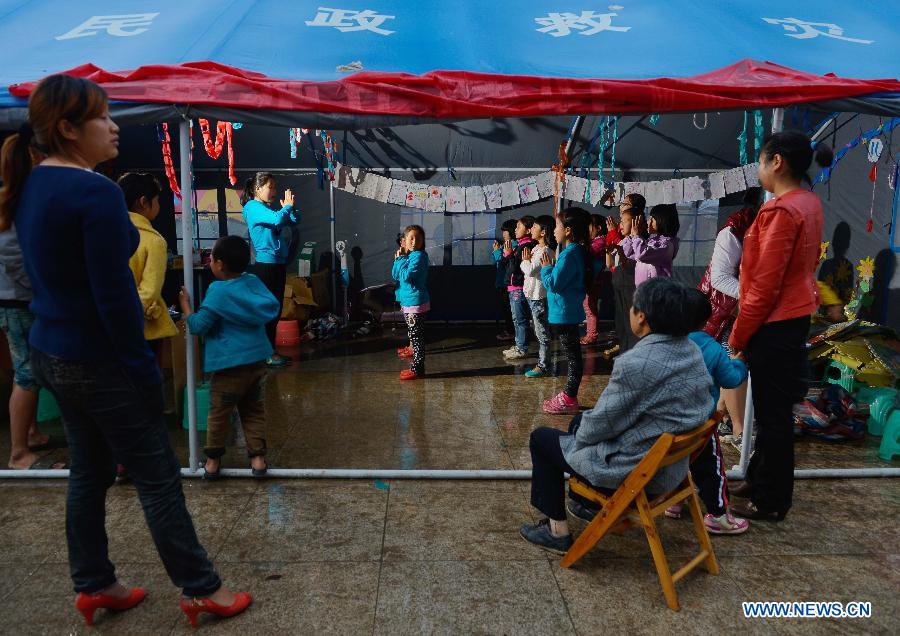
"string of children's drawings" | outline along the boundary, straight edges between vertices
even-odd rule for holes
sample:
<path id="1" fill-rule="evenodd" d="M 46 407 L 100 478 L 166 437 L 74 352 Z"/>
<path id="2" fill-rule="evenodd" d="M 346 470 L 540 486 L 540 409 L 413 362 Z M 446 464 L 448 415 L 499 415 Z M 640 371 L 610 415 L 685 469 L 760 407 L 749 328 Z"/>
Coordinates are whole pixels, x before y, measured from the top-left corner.
<path id="1" fill-rule="evenodd" d="M 756 163 L 740 166 L 730 170 L 713 172 L 704 178 L 699 176 L 644 182 L 603 182 L 569 174 L 561 174 L 563 170 L 555 169 L 511 181 L 481 186 L 438 186 L 390 178 L 364 169 L 336 163 L 334 187 L 339 190 L 376 201 L 438 213 L 455 213 L 480 212 L 512 207 L 558 196 L 574 202 L 599 206 L 606 193 L 611 192 L 609 203 L 616 204 L 629 194 L 641 194 L 650 206 L 663 203 L 694 202 L 719 198 L 759 186 Z"/>

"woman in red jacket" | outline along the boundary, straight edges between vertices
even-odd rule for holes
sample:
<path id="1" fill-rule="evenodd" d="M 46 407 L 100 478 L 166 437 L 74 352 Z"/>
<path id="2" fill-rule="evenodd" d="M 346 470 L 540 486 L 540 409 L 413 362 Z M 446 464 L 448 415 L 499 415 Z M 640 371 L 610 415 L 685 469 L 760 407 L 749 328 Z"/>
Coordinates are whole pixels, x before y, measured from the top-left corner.
<path id="1" fill-rule="evenodd" d="M 739 313 L 728 342 L 736 353 L 743 352 L 749 364 L 757 430 L 755 449 L 743 486 L 732 491 L 732 495 L 747 497 L 751 501 L 733 508 L 734 515 L 751 519 L 781 521 L 791 506 L 794 463 L 792 407 L 806 394 L 808 369 L 806 347 L 810 317 L 819 307 L 815 273 L 818 264 L 823 225 L 822 207 L 819 198 L 803 185 L 814 154 L 810 140 L 799 132 L 789 131 L 777 134 L 768 139 L 760 152 L 758 173 L 760 185 L 775 196 L 764 204 L 744 238 L 740 277 Z M 816 154 L 817 163 L 827 166 L 831 158 L 830 150 L 821 147 Z"/>

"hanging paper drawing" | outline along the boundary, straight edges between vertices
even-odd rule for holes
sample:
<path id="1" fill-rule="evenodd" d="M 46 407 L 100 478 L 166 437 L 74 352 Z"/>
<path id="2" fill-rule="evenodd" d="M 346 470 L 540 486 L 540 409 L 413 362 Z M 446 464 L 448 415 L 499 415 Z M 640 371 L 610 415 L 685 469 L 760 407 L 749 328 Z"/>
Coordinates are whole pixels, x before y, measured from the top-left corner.
<path id="1" fill-rule="evenodd" d="M 583 202 L 587 187 L 587 179 L 575 176 L 568 176 L 566 179 L 566 183 L 565 192 L 562 196 L 566 199 L 579 203 Z"/>
<path id="2" fill-rule="evenodd" d="M 386 177 L 379 175 L 370 175 L 375 177 L 377 182 L 375 193 L 373 197 L 376 200 L 383 203 L 387 203 L 392 189 L 393 181 Z"/>
<path id="3" fill-rule="evenodd" d="M 519 192 L 516 182 L 505 182 L 500 184 L 501 198 L 501 207 L 509 207 L 517 205 L 520 203 Z"/>
<path id="4" fill-rule="evenodd" d="M 446 198 L 446 211 L 453 213 L 463 213 L 466 211 L 465 202 L 465 188 L 461 187 L 452 186 L 446 188 L 445 194 Z"/>
<path id="5" fill-rule="evenodd" d="M 396 205 L 406 205 L 407 193 L 407 186 L 404 181 L 389 179 L 390 187 L 387 202 Z"/>
<path id="6" fill-rule="evenodd" d="M 742 166 L 743 172 L 747 188 L 759 187 L 758 174 L 758 163 L 753 163 Z"/>
<path id="7" fill-rule="evenodd" d="M 605 192 L 602 182 L 598 180 L 590 180 L 590 196 L 589 205 L 596 206 L 600 205 L 601 200 Z"/>
<path id="8" fill-rule="evenodd" d="M 441 186 L 430 186 L 428 189 L 428 195 L 426 201 L 426 211 L 434 213 L 442 213 L 446 210 L 445 188 Z"/>
<path id="9" fill-rule="evenodd" d="M 711 198 L 723 198 L 726 196 L 725 177 L 725 172 L 714 172 L 709 175 L 710 190 L 711 192 Z"/>
<path id="10" fill-rule="evenodd" d="M 498 209 L 502 207 L 501 189 L 500 184 L 491 184 L 483 186 L 487 208 L 490 209 Z"/>
<path id="11" fill-rule="evenodd" d="M 516 182 L 519 192 L 519 198 L 522 203 L 531 203 L 539 200 L 539 196 L 535 177 L 532 176 L 521 179 Z"/>
<path id="12" fill-rule="evenodd" d="M 355 195 L 366 198 L 371 198 L 374 192 L 374 188 L 376 184 L 375 180 L 370 173 L 361 170 L 359 173 L 356 184 L 356 190 Z"/>
<path id="13" fill-rule="evenodd" d="M 693 202 L 705 200 L 703 184 L 701 179 L 695 176 L 684 179 L 683 186 L 683 200 L 689 202 Z"/>
<path id="14" fill-rule="evenodd" d="M 425 184 L 410 183 L 408 187 L 408 193 L 412 195 L 411 207 L 422 210 L 426 209 L 426 204 L 429 194 L 429 187 Z"/>
<path id="15" fill-rule="evenodd" d="M 539 198 L 547 198 L 553 196 L 554 192 L 554 185 L 555 177 L 553 171 L 549 171 L 536 175 L 535 179 L 537 187 Z"/>
<path id="16" fill-rule="evenodd" d="M 746 185 L 743 170 L 740 166 L 739 167 L 729 170 L 724 173 L 725 183 L 725 190 L 727 194 L 730 194 L 746 190 Z"/>
<path id="17" fill-rule="evenodd" d="M 684 200 L 683 189 L 683 183 L 682 179 L 673 179 L 664 182 L 664 203 L 671 204 L 679 203 Z"/>
<path id="18" fill-rule="evenodd" d="M 485 190 L 480 186 L 473 186 L 465 188 L 465 207 L 468 212 L 477 212 L 484 211 L 486 207 Z"/>

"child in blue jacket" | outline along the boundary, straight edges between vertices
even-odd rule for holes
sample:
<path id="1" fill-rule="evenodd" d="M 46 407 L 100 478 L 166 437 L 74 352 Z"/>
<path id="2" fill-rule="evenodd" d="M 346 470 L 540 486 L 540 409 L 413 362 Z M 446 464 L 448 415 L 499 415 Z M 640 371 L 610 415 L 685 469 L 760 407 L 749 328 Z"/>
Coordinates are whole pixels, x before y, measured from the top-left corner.
<path id="1" fill-rule="evenodd" d="M 405 228 L 403 241 L 395 256 L 395 260 L 392 269 L 392 278 L 400 284 L 396 295 L 407 323 L 409 339 L 413 354 L 411 368 L 400 372 L 400 380 L 412 380 L 420 378 L 424 375 L 424 317 L 430 309 L 430 298 L 427 287 L 429 259 L 425 249 L 425 231 L 420 225 L 411 225 Z"/>
<path id="2" fill-rule="evenodd" d="M 708 531 L 715 534 L 742 534 L 749 526 L 748 520 L 732 516 L 728 510 L 729 492 L 718 432 L 714 431 L 710 440 L 690 465 L 691 473 L 707 511 L 703 521 Z M 740 359 L 731 359 L 720 344 L 703 330 L 712 313 L 711 305 L 707 297 L 698 290 L 692 288 L 689 292 L 689 305 L 694 308 L 693 324 L 696 330 L 687 336 L 701 351 L 707 370 L 713 381 L 710 390 L 714 406 L 718 401 L 721 388 L 731 389 L 740 386 L 747 378 L 748 372 L 746 364 Z M 677 518 L 681 517 L 681 505 L 675 505 L 666 510 L 666 516 Z"/>
<path id="3" fill-rule="evenodd" d="M 546 251 L 542 257 L 541 279 L 547 291 L 549 321 L 565 352 L 568 368 L 566 385 L 561 393 L 543 403 L 543 412 L 557 414 L 576 413 L 580 410 L 577 396 L 583 373 L 583 364 L 580 340 L 580 324 L 586 319 L 583 305 L 587 285 L 592 279 L 590 256 L 586 246 L 589 239 L 588 229 L 590 218 L 588 212 L 576 207 L 562 210 L 557 218 L 554 236 L 557 242 L 563 249 L 554 266 L 552 256 Z"/>
<path id="4" fill-rule="evenodd" d="M 264 326 L 280 313 L 281 305 L 257 276 L 246 272 L 250 259 L 249 245 L 237 235 L 219 238 L 212 250 L 210 268 L 217 281 L 211 284 L 199 310 L 194 314 L 190 297 L 183 287 L 180 296 L 181 307 L 191 334 L 205 338 L 204 372 L 212 373 L 205 453 L 207 457 L 203 477 L 211 479 L 218 477 L 221 457 L 225 451 L 225 443 L 233 410 L 238 409 L 254 476 L 263 476 L 267 471 L 264 397 L 267 359 L 273 353 Z"/>

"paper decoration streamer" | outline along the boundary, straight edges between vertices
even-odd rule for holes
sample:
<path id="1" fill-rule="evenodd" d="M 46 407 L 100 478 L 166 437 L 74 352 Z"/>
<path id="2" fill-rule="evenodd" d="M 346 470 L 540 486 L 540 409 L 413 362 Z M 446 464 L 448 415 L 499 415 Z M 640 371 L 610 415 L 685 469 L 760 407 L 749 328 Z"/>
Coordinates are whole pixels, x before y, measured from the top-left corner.
<path id="1" fill-rule="evenodd" d="M 158 129 L 158 134 L 161 145 L 164 166 L 170 189 L 179 200 L 183 198 L 177 181 L 173 163 L 171 151 L 171 141 L 167 123 L 161 123 L 161 129 Z"/>
<path id="2" fill-rule="evenodd" d="M 233 138 L 232 134 L 233 124 L 229 122 L 218 121 L 217 126 L 217 130 L 215 140 L 212 139 L 208 120 L 204 118 L 198 118 L 199 122 L 205 150 L 208 156 L 216 161 L 221 155 L 223 148 L 227 145 L 227 153 L 229 181 L 232 186 L 236 185 L 237 181 L 234 166 Z"/>

